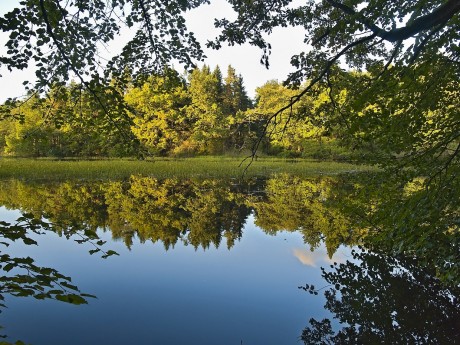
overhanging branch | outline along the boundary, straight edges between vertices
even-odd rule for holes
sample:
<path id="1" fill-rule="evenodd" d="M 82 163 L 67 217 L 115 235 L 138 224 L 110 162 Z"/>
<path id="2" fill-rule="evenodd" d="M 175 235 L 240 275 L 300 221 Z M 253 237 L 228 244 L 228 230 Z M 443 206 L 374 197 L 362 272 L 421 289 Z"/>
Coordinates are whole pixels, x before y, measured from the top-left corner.
<path id="1" fill-rule="evenodd" d="M 334 0 L 326 0 L 330 5 L 349 15 L 356 17 L 358 21 L 364 25 L 375 34 L 385 40 L 391 42 L 395 42 L 405 40 L 423 31 L 431 29 L 439 25 L 444 24 L 456 14 L 460 11 L 460 0 L 449 0 L 430 13 L 417 18 L 404 27 L 394 29 L 388 31 L 381 28 L 376 25 L 368 18 L 356 11 L 352 8 L 344 4 Z"/>
<path id="2" fill-rule="evenodd" d="M 44 4 L 44 0 L 40 0 L 39 3 L 43 18 L 46 26 L 46 30 L 52 40 L 56 46 L 59 53 L 67 66 L 77 77 L 80 81 L 83 86 L 93 95 L 107 117 L 108 119 L 119 132 L 127 141 L 132 139 L 130 135 L 122 128 L 119 125 L 113 118 L 109 110 L 97 93 L 91 86 L 83 77 L 74 65 L 70 59 L 67 55 L 61 43 L 54 33 L 52 26 L 49 19 L 48 13 L 46 9 Z"/>
<path id="3" fill-rule="evenodd" d="M 378 35 L 374 34 L 366 36 L 347 45 L 343 49 L 330 59 L 327 62 L 325 66 L 315 78 L 311 80 L 307 87 L 298 94 L 292 97 L 290 102 L 285 106 L 281 108 L 269 117 L 262 131 L 257 140 L 253 146 L 251 154 L 240 163 L 240 167 L 248 158 L 250 161 L 244 169 L 243 174 L 244 175 L 249 167 L 251 165 L 255 158 L 260 145 L 263 139 L 266 135 L 271 122 L 275 120 L 282 113 L 287 110 L 292 109 L 293 105 L 300 101 L 304 95 L 308 93 L 324 76 L 326 76 L 332 66 L 346 53 L 351 49 L 374 39 Z"/>

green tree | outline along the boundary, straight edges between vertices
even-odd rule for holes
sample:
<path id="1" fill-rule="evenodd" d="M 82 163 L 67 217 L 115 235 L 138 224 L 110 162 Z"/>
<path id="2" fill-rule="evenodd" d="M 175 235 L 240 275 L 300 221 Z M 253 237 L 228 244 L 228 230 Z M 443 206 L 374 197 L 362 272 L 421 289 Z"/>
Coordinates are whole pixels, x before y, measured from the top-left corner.
<path id="1" fill-rule="evenodd" d="M 49 119 L 46 115 L 46 101 L 34 95 L 33 95 L 27 103 L 23 104 L 15 109 L 16 115 L 21 117 L 21 120 L 10 119 L 6 120 L 6 125 L 4 131 L 4 143 L 5 141 L 4 151 L 6 154 L 22 156 L 44 156 L 52 154 L 53 138 L 56 133 L 56 129 L 51 125 Z"/>
<path id="2" fill-rule="evenodd" d="M 252 110 L 248 111 L 247 116 L 251 116 L 251 120 L 258 121 L 263 130 L 266 134 L 273 152 L 286 151 L 296 153 L 300 155 L 304 149 L 304 145 L 307 140 L 319 138 L 323 135 L 325 131 L 324 127 L 317 123 L 314 115 L 317 111 L 317 108 L 310 97 L 306 97 L 300 102 L 287 109 L 282 112 L 277 113 L 280 108 L 285 104 L 290 102 L 296 95 L 298 91 L 287 88 L 277 81 L 273 80 L 256 89 L 256 107 Z"/>
<path id="3" fill-rule="evenodd" d="M 247 142 L 250 142 L 250 135 L 245 112 L 252 107 L 252 103 L 248 96 L 244 86 L 242 75 L 237 75 L 235 69 L 229 65 L 227 69 L 227 75 L 223 86 L 222 97 L 222 105 L 224 114 L 227 119 L 227 128 L 224 146 L 226 151 L 240 151 L 248 148 Z"/>
<path id="4" fill-rule="evenodd" d="M 100 112 L 104 110 L 96 105 L 90 94 L 79 85 L 72 82 L 69 86 L 55 85 L 42 97 L 33 93 L 25 104 L 17 101 L 13 111 L 14 116 L 4 120 L 2 126 L 5 154 L 21 156 L 125 156 L 134 153 L 133 148 L 138 149 L 136 141 L 128 142 L 122 139 L 131 135 L 129 119 L 121 119 L 111 125 L 102 120 Z M 110 87 L 106 87 L 105 98 L 111 98 Z"/>
<path id="5" fill-rule="evenodd" d="M 235 69 L 229 64 L 227 71 L 227 75 L 225 79 L 225 83 L 223 93 L 223 104 L 225 111 L 226 115 L 235 115 L 239 111 L 245 111 L 251 107 L 251 102 L 246 92 L 245 88 L 243 84 L 243 79 L 241 75 L 237 75 Z"/>
<path id="6" fill-rule="evenodd" d="M 160 75 L 151 76 L 141 87 L 134 87 L 128 90 L 125 96 L 126 101 L 132 110 L 133 123 L 132 131 L 147 148 L 152 152 L 162 155 L 171 153 L 180 150 L 181 144 L 191 136 L 191 124 L 185 113 L 185 108 L 190 104 L 185 82 L 174 70 L 167 69 Z"/>
<path id="7" fill-rule="evenodd" d="M 209 67 L 205 65 L 200 69 L 193 70 L 189 77 L 189 86 L 188 90 L 191 99 L 191 103 L 187 110 L 187 114 L 193 123 L 193 132 L 190 145 L 198 152 L 207 153 L 215 153 L 222 152 L 222 142 L 226 125 L 226 119 L 223 111 L 222 98 L 222 93 L 223 87 L 219 68 L 212 72 Z"/>

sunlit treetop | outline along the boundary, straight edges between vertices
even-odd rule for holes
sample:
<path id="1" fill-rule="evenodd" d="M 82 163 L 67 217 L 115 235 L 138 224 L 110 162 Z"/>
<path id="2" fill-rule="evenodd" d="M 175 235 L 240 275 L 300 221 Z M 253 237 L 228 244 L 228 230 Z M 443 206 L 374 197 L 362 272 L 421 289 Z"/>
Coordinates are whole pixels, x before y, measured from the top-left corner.
<path id="1" fill-rule="evenodd" d="M 285 82 L 294 86 L 302 86 L 298 93 L 267 118 L 269 123 L 288 110 L 319 83 L 330 89 L 331 104 L 337 104 L 331 85 L 339 80 L 342 68 L 369 72 L 373 76 L 365 83 L 358 81 L 361 90 L 355 90 L 355 94 L 363 93 L 363 85 L 388 74 L 389 70 L 399 71 L 425 65 L 425 69 L 418 67 L 417 75 L 436 80 L 439 90 L 458 78 L 460 73 L 459 0 L 452 0 L 391 2 L 380 0 L 365 1 L 311 0 L 304 1 L 276 0 L 227 0 L 237 15 L 233 21 L 225 18 L 226 13 L 216 13 L 215 26 L 221 30 L 218 37 L 208 37 L 207 46 L 216 50 L 225 44 L 231 45 L 248 43 L 261 49 L 261 63 L 269 68 L 270 34 L 276 27 L 299 27 L 305 30 L 305 45 L 299 44 L 300 53 L 290 58 L 294 69 Z M 165 71 L 165 66 L 178 63 L 189 70 L 205 59 L 202 47 L 189 30 L 184 16 L 187 11 L 210 2 L 205 0 L 175 1 L 121 0 L 105 1 L 99 0 L 85 1 L 24 0 L 14 9 L 0 18 L 0 29 L 9 34 L 4 55 L 0 57 L 0 65 L 11 70 L 35 68 L 36 76 L 35 84 L 23 83 L 37 92 L 47 92 L 50 87 L 75 80 L 86 89 L 107 119 L 109 124 L 121 131 L 127 117 L 126 105 L 122 97 L 126 84 Z M 106 60 L 107 49 L 113 41 L 120 40 L 125 28 L 130 29 L 132 35 L 119 54 Z M 395 81 L 384 80 L 372 95 L 382 94 L 382 90 L 394 89 Z M 429 71 L 434 65 L 447 72 L 440 78 Z M 364 98 L 355 102 L 353 111 L 359 111 L 369 99 Z M 9 111 L 9 107 L 2 107 L 2 116 Z M 126 140 L 134 140 L 127 133 Z M 401 111 L 405 107 L 397 104 Z"/>

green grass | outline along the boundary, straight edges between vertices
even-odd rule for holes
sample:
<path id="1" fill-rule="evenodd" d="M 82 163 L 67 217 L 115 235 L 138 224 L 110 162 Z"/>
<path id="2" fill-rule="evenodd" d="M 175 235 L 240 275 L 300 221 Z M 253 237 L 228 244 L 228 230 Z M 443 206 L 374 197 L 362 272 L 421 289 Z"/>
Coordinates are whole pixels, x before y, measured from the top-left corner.
<path id="1" fill-rule="evenodd" d="M 65 160 L 0 158 L 0 179 L 43 180 L 61 180 L 76 179 L 93 180 L 122 179 L 134 175 L 141 175 L 162 178 L 174 177 L 185 178 L 238 178 L 244 176 L 250 177 L 259 176 L 267 177 L 275 173 L 288 173 L 301 176 L 332 175 L 347 172 L 372 170 L 369 166 L 356 165 L 348 163 L 330 162 L 322 162 L 302 159 L 294 160 L 274 158 L 260 158 L 249 166 L 250 160 L 242 162 L 242 158 L 218 157 L 199 157 L 195 158 L 173 159 L 161 158 L 143 161 L 123 159 L 115 160 Z"/>

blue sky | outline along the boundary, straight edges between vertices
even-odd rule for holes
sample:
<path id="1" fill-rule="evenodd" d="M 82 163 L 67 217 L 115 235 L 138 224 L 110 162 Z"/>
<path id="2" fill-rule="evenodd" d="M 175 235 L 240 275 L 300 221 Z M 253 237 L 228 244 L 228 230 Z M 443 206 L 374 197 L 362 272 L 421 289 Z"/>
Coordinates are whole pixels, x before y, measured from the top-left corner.
<path id="1" fill-rule="evenodd" d="M 232 47 L 224 47 L 217 51 L 206 49 L 207 60 L 204 62 L 212 67 L 219 64 L 225 75 L 227 67 L 230 64 L 243 76 L 246 88 L 250 96 L 253 97 L 255 88 L 264 84 L 267 80 L 274 79 L 283 80 L 292 69 L 289 63 L 291 55 L 300 52 L 307 47 L 303 43 L 303 30 L 282 28 L 274 31 L 270 38 L 273 49 L 270 62 L 272 67 L 268 70 L 259 63 L 261 52 L 256 48 L 248 45 Z M 192 11 L 187 14 L 187 22 L 190 30 L 194 32 L 198 40 L 204 45 L 207 39 L 215 37 L 219 32 L 213 26 L 214 18 L 232 18 L 234 14 L 230 6 L 223 0 L 213 0 L 211 5 L 204 5 Z M 24 92 L 22 85 L 22 80 L 33 80 L 34 73 L 32 69 L 25 71 L 17 71 L 10 73 L 2 68 L 0 82 L 0 102 L 9 97 L 21 96 Z M 18 4 L 19 0 L 0 0 L 0 16 Z M 4 49 L 4 45 L 7 38 L 6 34 L 0 33 L 0 52 Z M 113 53 L 120 49 L 120 44 L 114 43 L 110 48 Z M 129 33 L 124 37 L 118 38 L 116 42 L 124 42 Z M 180 71 L 180 66 L 174 66 Z"/>

